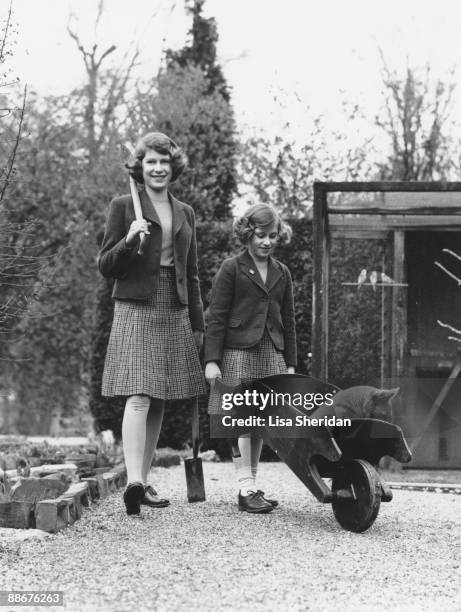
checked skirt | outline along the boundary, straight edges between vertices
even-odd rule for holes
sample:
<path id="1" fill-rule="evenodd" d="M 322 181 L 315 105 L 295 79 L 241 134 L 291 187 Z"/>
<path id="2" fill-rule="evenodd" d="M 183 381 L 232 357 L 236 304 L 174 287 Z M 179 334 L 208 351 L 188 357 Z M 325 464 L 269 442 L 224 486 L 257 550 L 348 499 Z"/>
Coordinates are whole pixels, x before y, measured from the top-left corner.
<path id="1" fill-rule="evenodd" d="M 180 303 L 177 296 L 174 266 L 160 267 L 159 287 L 156 296 L 146 301 L 115 301 L 113 321 L 105 361 L 102 385 L 102 396 L 109 397 L 142 394 L 165 400 L 182 399 L 198 396 L 206 393 L 205 382 L 189 318 L 188 307 Z"/>
<path id="2" fill-rule="evenodd" d="M 235 385 L 239 384 L 242 378 L 259 378 L 287 372 L 287 367 L 282 353 L 276 349 L 266 330 L 259 343 L 251 348 L 243 349 L 224 349 L 221 370 L 223 382 L 231 385 Z M 208 411 L 210 415 L 222 415 L 227 413 L 222 408 L 222 398 L 220 394 L 213 385 L 210 395 L 208 407 Z"/>

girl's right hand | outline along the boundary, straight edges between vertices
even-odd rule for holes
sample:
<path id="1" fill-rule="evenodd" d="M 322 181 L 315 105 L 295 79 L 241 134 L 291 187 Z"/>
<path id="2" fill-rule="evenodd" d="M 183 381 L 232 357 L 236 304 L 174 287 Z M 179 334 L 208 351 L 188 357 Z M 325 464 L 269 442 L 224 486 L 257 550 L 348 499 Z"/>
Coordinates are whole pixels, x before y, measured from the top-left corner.
<path id="1" fill-rule="evenodd" d="M 209 362 L 206 364 L 205 371 L 205 377 L 208 382 L 211 383 L 217 378 L 222 378 L 221 370 L 216 362 Z"/>
<path id="2" fill-rule="evenodd" d="M 126 237 L 125 242 L 127 246 L 132 246 L 136 241 L 136 237 L 142 232 L 147 235 L 150 233 L 149 230 L 150 223 L 149 223 L 144 219 L 140 221 L 136 220 L 132 221 L 130 228 Z"/>

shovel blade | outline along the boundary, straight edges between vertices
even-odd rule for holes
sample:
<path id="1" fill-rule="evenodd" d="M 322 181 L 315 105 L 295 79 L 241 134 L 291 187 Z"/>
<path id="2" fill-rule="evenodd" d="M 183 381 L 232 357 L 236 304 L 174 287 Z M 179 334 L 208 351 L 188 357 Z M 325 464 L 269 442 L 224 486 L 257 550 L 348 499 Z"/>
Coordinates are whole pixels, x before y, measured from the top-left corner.
<path id="1" fill-rule="evenodd" d="M 191 458 L 184 461 L 186 477 L 188 502 L 196 502 L 205 501 L 206 497 L 205 492 L 203 472 L 202 461 L 200 458 Z"/>

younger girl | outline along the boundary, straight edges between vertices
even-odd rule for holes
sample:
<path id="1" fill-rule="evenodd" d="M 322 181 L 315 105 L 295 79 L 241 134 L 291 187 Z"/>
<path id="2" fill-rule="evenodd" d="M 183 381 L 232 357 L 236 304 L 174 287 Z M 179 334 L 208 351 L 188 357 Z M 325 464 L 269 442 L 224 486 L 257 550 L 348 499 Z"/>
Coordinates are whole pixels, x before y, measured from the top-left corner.
<path id="1" fill-rule="evenodd" d="M 235 385 L 243 378 L 257 378 L 282 373 L 293 373 L 297 362 L 293 296 L 291 275 L 287 267 L 271 255 L 277 244 L 288 242 L 291 236 L 291 230 L 272 207 L 264 204 L 258 204 L 250 207 L 245 214 L 234 222 L 234 231 L 237 237 L 246 248 L 241 254 L 225 260 L 214 279 L 205 342 L 205 376 L 210 383 L 220 377 L 226 384 Z M 256 488 L 255 481 L 263 440 L 253 434 L 247 434 L 239 437 L 238 442 L 241 457 L 234 460 L 239 489 L 238 500 L 239 509 L 251 513 L 264 513 L 272 511 L 278 501 L 265 499 L 263 492 Z M 224 414 L 221 403 L 221 397 L 212 384 L 209 407 L 210 414 Z"/>

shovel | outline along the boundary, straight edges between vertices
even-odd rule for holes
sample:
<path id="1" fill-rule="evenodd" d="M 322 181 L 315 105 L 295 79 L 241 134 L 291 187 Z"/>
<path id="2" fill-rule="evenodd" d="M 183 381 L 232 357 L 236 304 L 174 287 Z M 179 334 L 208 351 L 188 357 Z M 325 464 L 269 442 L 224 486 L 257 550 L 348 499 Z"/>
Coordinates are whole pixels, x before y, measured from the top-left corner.
<path id="1" fill-rule="evenodd" d="M 137 221 L 142 221 L 143 217 L 142 208 L 139 193 L 134 178 L 130 176 L 129 182 L 130 184 L 130 190 L 132 198 L 134 211 L 135 211 L 135 217 Z M 141 255 L 143 254 L 144 246 L 146 242 L 147 237 L 142 231 L 140 234 L 140 240 L 138 250 L 138 254 Z M 124 146 L 130 154 L 132 156 L 134 156 L 134 147 L 129 143 L 125 143 Z"/>
<path id="2" fill-rule="evenodd" d="M 193 458 L 186 459 L 184 463 L 186 476 L 188 502 L 194 502 L 205 501 L 206 497 L 205 492 L 202 461 L 198 456 L 199 440 L 199 413 L 198 398 L 195 398 L 193 406 L 192 421 L 192 434 Z"/>

